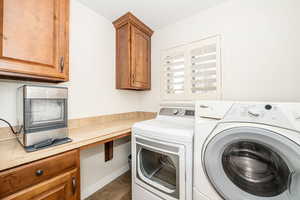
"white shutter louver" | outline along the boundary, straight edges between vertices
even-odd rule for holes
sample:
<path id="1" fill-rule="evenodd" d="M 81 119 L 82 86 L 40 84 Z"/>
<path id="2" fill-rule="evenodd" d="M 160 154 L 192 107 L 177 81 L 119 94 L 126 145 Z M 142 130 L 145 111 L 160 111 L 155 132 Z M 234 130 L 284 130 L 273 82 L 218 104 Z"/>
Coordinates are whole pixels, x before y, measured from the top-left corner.
<path id="1" fill-rule="evenodd" d="M 184 93 L 185 87 L 184 88 L 185 78 L 185 64 L 184 53 L 180 53 L 172 56 L 166 56 L 164 59 L 164 74 L 165 80 L 164 78 L 165 83 L 165 87 L 164 89 L 167 94 L 179 94 Z"/>

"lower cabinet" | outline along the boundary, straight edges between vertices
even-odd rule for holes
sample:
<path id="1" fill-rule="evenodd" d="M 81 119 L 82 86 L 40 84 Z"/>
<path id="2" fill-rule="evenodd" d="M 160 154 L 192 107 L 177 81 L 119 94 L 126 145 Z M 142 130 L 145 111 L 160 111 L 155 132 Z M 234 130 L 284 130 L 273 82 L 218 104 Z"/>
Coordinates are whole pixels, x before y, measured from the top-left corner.
<path id="1" fill-rule="evenodd" d="M 80 200 L 80 167 L 79 150 L 73 150 L 47 158 L 11 169 L 0 172 L 0 199 L 7 200 Z"/>
<path id="2" fill-rule="evenodd" d="M 36 185 L 28 188 L 4 198 L 6 200 L 75 200 L 79 199 L 79 183 L 77 182 L 77 178 L 78 174 L 77 169 L 75 169 L 68 172 Z"/>

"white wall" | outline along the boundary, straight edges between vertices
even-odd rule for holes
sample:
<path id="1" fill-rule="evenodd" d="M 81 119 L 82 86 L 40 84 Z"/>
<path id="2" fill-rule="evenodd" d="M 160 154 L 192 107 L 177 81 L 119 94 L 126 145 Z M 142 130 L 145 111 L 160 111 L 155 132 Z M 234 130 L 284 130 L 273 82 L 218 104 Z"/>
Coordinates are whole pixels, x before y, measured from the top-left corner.
<path id="1" fill-rule="evenodd" d="M 140 110 L 140 99 L 141 93 L 134 91 L 123 91 L 115 89 L 115 31 L 112 23 L 101 16 L 92 11 L 75 0 L 71 0 L 70 33 L 70 82 L 63 84 L 59 84 L 68 86 L 69 90 L 69 118 L 79 118 L 98 115 L 116 113 L 136 111 Z M 128 141 L 124 141 L 120 143 L 115 151 L 114 159 L 110 162 L 104 163 L 103 144 L 92 149 L 84 151 L 81 155 L 81 176 L 83 177 L 82 186 L 82 195 L 88 195 L 112 177 L 126 169 L 128 169 L 127 160 L 130 150 Z M 24 84 L 25 82 L 6 81 L 2 80 L 0 83 L 0 118 L 3 118 L 15 124 L 16 120 L 16 88 Z M 110 175 L 110 177 L 106 177 L 103 175 Z M 5 125 L 0 122 L 0 126 Z"/>
<path id="2" fill-rule="evenodd" d="M 86 198 L 101 188 L 105 185 L 113 180 L 125 172 L 129 169 L 128 160 L 128 156 L 131 149 L 130 145 L 129 138 L 124 138 L 114 142 L 114 157 L 112 161 L 104 162 L 105 157 L 104 150 L 104 145 L 98 145 L 89 149 L 81 151 L 81 195 L 82 199 Z"/>
<path id="3" fill-rule="evenodd" d="M 66 84 L 69 89 L 69 106 L 70 118 L 79 118 L 87 116 L 92 116 L 104 114 L 127 112 L 139 110 L 140 93 L 133 91 L 123 91 L 115 89 L 115 31 L 112 23 L 76 1 L 72 0 L 70 24 L 70 81 Z M 104 145 L 99 145 L 91 149 L 88 149 L 81 152 L 81 197 L 85 198 L 95 192 L 101 187 L 115 178 L 123 172 L 128 169 L 127 158 L 130 152 L 130 143 L 126 140 L 118 141 L 114 151 L 114 157 L 112 161 L 104 163 Z"/>
<path id="4" fill-rule="evenodd" d="M 300 101 L 300 93 L 298 88 L 300 84 L 300 62 L 299 55 L 300 37 L 299 14 L 300 2 L 297 0 L 253 0 L 249 1 L 239 0 L 229 0 L 222 4 L 176 23 L 155 32 L 152 41 L 152 78 L 153 90 L 142 97 L 142 102 L 146 110 L 154 110 L 158 107 L 159 101 L 159 84 L 160 52 L 165 49 L 198 40 L 213 35 L 220 34 L 222 38 L 221 46 L 222 50 L 223 92 L 224 99 L 229 100 L 284 101 Z"/>

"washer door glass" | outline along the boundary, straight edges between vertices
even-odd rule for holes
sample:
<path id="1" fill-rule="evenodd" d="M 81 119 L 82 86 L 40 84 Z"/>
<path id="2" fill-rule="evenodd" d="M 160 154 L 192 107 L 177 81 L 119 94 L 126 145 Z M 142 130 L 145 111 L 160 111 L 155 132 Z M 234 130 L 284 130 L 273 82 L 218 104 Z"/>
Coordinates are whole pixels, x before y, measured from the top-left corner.
<path id="1" fill-rule="evenodd" d="M 222 163 L 224 170 L 226 174 L 234 184 L 243 190 L 257 196 L 268 197 L 279 195 L 287 189 L 288 185 L 289 176 L 291 172 L 288 167 L 284 160 L 275 152 L 271 149 L 261 144 L 254 142 L 244 141 L 240 141 L 229 145 L 225 150 L 222 156 Z"/>
<path id="2" fill-rule="evenodd" d="M 204 155 L 203 160 L 206 174 L 218 193 L 226 200 L 238 200 L 242 199 L 253 200 L 299 200 L 300 192 L 300 147 L 288 138 L 277 133 L 266 129 L 250 127 L 237 127 L 224 130 L 216 135 L 208 142 L 204 151 Z"/>

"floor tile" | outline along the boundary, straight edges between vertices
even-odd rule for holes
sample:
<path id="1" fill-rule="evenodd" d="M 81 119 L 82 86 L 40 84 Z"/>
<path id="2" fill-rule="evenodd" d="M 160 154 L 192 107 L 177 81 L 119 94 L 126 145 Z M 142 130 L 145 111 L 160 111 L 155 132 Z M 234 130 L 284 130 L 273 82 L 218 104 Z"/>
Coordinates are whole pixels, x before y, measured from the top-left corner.
<path id="1" fill-rule="evenodd" d="M 122 175 L 118 178 L 101 189 L 86 199 L 87 200 L 131 200 L 131 174 L 130 172 L 126 172 L 126 173 Z"/>

